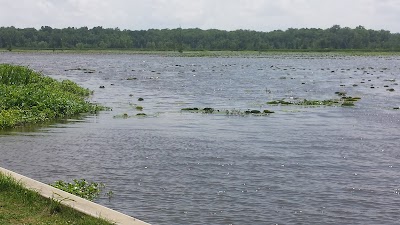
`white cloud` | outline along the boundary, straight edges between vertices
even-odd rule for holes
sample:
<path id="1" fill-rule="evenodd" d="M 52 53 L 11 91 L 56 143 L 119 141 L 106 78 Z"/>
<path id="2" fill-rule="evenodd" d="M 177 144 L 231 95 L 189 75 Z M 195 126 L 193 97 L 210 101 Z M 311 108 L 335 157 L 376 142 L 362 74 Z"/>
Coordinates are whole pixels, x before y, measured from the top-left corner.
<path id="1" fill-rule="evenodd" d="M 327 28 L 335 24 L 352 27 L 360 25 L 373 29 L 386 29 L 396 32 L 400 32 L 400 24 L 396 21 L 400 21 L 400 0 L 394 0 L 264 0 L 141 0 L 12 0 L 0 0 L 0 26 L 33 27 L 40 28 L 43 24 L 58 28 L 72 26 L 76 27 L 87 26 L 119 27 L 123 29 L 175 28 L 180 26 L 184 28 L 197 27 L 204 29 L 212 28 L 229 30 L 246 29 L 265 31 L 280 29 L 308 27 Z"/>

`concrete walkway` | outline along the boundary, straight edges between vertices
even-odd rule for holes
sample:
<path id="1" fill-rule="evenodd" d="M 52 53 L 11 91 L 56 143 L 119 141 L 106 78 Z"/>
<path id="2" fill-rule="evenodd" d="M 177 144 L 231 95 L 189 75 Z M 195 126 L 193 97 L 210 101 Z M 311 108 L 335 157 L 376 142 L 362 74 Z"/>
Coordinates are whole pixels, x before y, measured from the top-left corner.
<path id="1" fill-rule="evenodd" d="M 150 225 L 147 223 L 116 211 L 95 203 L 71 194 L 55 188 L 46 184 L 37 181 L 19 174 L 6 169 L 0 167 L 0 173 L 6 174 L 11 176 L 22 183 L 27 188 L 36 191 L 43 196 L 47 198 L 51 198 L 62 201 L 61 203 L 74 209 L 81 212 L 94 217 L 101 218 L 105 219 L 119 225 Z"/>

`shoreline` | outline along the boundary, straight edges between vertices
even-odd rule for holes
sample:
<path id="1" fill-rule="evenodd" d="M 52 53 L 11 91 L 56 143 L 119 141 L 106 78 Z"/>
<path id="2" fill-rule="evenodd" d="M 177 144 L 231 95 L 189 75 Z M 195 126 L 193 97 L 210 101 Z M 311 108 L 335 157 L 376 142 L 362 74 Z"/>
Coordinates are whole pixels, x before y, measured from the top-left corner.
<path id="1" fill-rule="evenodd" d="M 400 55 L 400 51 L 367 50 L 360 49 L 360 50 L 355 49 L 351 50 L 317 50 L 319 49 L 311 50 L 285 50 L 287 49 L 279 50 L 253 51 L 229 51 L 225 50 L 221 51 L 217 50 L 197 51 L 184 51 L 181 53 L 177 51 L 146 50 L 120 49 L 85 49 L 81 50 L 75 49 L 58 49 L 54 50 L 48 49 L 14 49 L 11 51 L 4 49 L 0 49 L 0 53 L 32 53 L 55 54 L 115 54 L 138 55 L 154 55 L 161 56 L 184 57 L 223 57 L 246 56 L 258 56 L 281 55 L 306 54 L 327 55 L 361 56 L 396 56 Z"/>
<path id="2" fill-rule="evenodd" d="M 3 173 L 5 175 L 10 176 L 23 185 L 26 189 L 35 191 L 36 192 L 45 198 L 53 199 L 64 205 L 73 209 L 80 212 L 93 217 L 107 220 L 112 222 L 116 224 L 125 225 L 148 225 L 150 224 L 127 215 L 106 207 L 58 189 L 30 178 L 14 172 L 10 170 L 0 167 L 0 173 Z"/>

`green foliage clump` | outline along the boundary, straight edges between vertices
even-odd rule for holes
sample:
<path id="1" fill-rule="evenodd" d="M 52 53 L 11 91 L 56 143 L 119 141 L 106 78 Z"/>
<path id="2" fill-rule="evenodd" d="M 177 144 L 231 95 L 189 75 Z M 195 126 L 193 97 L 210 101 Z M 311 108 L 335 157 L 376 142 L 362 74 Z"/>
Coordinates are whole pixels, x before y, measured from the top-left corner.
<path id="1" fill-rule="evenodd" d="M 46 77 L 37 72 L 25 67 L 5 64 L 0 64 L 0 129 L 13 127 L 42 122 L 58 118 L 62 118 L 86 112 L 95 112 L 106 109 L 100 106 L 89 103 L 85 98 L 91 94 L 90 90 L 79 87 L 76 83 L 66 80 L 60 82 L 49 77 Z"/>
<path id="2" fill-rule="evenodd" d="M 353 97 L 349 96 L 347 97 L 337 93 L 339 96 L 343 96 L 341 99 L 337 99 L 317 100 L 309 100 L 305 99 L 301 100 L 291 100 L 290 102 L 283 100 L 276 100 L 267 102 L 267 104 L 273 105 L 277 105 L 279 104 L 283 106 L 291 105 L 304 106 L 350 106 L 354 106 L 354 102 L 356 102 L 362 98 L 358 97 Z"/>
<path id="3" fill-rule="evenodd" d="M 92 201 L 98 197 L 105 186 L 103 183 L 89 182 L 88 182 L 84 179 L 74 179 L 72 183 L 67 182 L 60 180 L 50 185 L 56 188 L 75 195 L 82 198 Z"/>

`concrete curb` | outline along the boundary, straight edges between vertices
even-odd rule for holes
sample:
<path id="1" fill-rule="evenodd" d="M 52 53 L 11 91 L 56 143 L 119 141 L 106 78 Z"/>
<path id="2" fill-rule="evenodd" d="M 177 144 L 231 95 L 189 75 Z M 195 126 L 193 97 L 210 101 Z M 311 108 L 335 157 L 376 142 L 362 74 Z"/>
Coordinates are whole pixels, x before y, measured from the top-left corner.
<path id="1" fill-rule="evenodd" d="M 70 207 L 76 210 L 91 216 L 108 220 L 118 225 L 150 225 L 147 223 L 103 206 L 79 197 L 55 188 L 46 184 L 40 182 L 24 176 L 6 169 L 0 167 L 0 173 L 4 174 L 9 175 L 22 183 L 27 188 L 36 191 L 41 195 L 47 198 L 52 198 L 56 200 L 60 200 L 62 204 Z"/>

